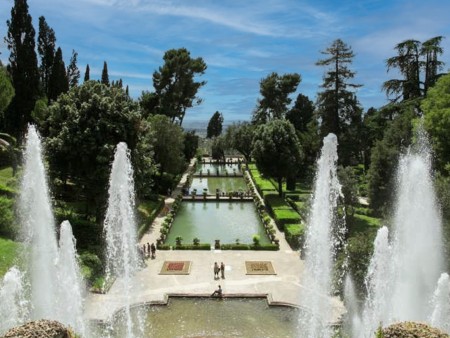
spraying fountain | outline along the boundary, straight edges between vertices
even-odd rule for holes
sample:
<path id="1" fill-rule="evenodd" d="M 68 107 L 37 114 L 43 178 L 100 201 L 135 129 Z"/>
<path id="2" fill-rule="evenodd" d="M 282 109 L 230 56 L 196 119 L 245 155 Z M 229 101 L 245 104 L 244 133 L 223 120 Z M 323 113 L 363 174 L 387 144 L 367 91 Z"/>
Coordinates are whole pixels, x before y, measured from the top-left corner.
<path id="1" fill-rule="evenodd" d="M 108 207 L 104 223 L 104 230 L 106 241 L 106 270 L 107 282 L 111 282 L 116 276 L 123 287 L 125 301 L 124 312 L 124 318 L 126 322 L 127 334 L 128 338 L 134 337 L 133 331 L 136 329 L 133 324 L 130 311 L 130 303 L 132 283 L 131 282 L 132 276 L 137 272 L 138 268 L 137 234 L 135 216 L 134 212 L 135 208 L 135 199 L 133 175 L 133 170 L 131 165 L 129 152 L 126 143 L 119 143 L 116 149 L 110 177 Z"/>
<path id="2" fill-rule="evenodd" d="M 19 212 L 21 224 L 21 236 L 24 260 L 23 266 L 23 273 L 13 266 L 6 275 L 0 288 L 0 312 L 7 311 L 14 320 L 0 326 L 0 330 L 6 330 L 14 326 L 19 325 L 31 320 L 44 319 L 58 320 L 65 325 L 70 326 L 78 333 L 84 335 L 83 300 L 81 295 L 83 287 L 77 262 L 74 242 L 70 225 L 67 221 L 61 227 L 61 236 L 59 249 L 57 241 L 55 222 L 51 207 L 50 197 L 42 154 L 41 140 L 35 127 L 30 125 L 28 129 L 24 156 L 23 175 L 19 198 Z"/>
<path id="3" fill-rule="evenodd" d="M 388 229 L 384 227 L 379 230 L 375 243 L 375 250 L 371 261 L 366 279 L 367 297 L 362 315 L 362 326 L 357 337 L 372 337 L 380 323 L 385 326 L 397 321 L 417 321 L 429 323 L 432 310 L 430 303 L 439 277 L 443 270 L 443 251 L 441 217 L 433 186 L 431 171 L 431 157 L 425 131 L 419 131 L 416 144 L 408 150 L 406 154 L 401 157 L 397 175 L 397 197 L 390 241 L 388 241 Z M 438 289 L 444 289 L 445 281 Z M 440 304 L 442 300 L 435 300 L 435 304 Z M 436 314 L 436 318 L 441 316 Z"/>
<path id="4" fill-rule="evenodd" d="M 318 162 L 311 210 L 309 217 L 305 243 L 305 278 L 303 284 L 305 292 L 302 293 L 301 303 L 308 309 L 309 315 L 301 316 L 300 321 L 302 337 L 313 338 L 330 338 L 332 334 L 328 325 L 331 321 L 332 315 L 331 293 L 332 287 L 332 272 L 337 248 L 342 242 L 342 236 L 345 232 L 345 227 L 337 218 L 336 213 L 338 198 L 341 194 L 341 188 L 337 176 L 337 137 L 333 134 L 329 134 L 325 139 Z"/>

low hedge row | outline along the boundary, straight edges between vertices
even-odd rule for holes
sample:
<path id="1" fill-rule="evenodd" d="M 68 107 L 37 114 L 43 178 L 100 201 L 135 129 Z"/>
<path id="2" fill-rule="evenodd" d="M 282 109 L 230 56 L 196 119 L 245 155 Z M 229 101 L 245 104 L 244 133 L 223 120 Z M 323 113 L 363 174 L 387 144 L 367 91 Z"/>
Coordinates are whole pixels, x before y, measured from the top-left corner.
<path id="1" fill-rule="evenodd" d="M 211 250 L 211 244 L 209 243 L 200 243 L 196 245 L 192 244 L 184 244 L 173 246 L 173 249 L 176 250 Z"/>
<path id="2" fill-rule="evenodd" d="M 274 209 L 273 212 L 274 218 L 276 223 L 280 229 L 284 231 L 285 225 L 287 224 L 300 223 L 301 219 L 299 214 L 296 211 L 289 207 L 289 209 Z"/>
<path id="3" fill-rule="evenodd" d="M 221 247 L 222 250 L 250 250 L 271 251 L 275 251 L 279 250 L 279 246 L 275 244 L 262 244 L 258 245 L 248 244 L 222 244 Z"/>
<path id="4" fill-rule="evenodd" d="M 285 234 L 286 239 L 292 248 L 297 249 L 301 248 L 302 244 L 303 244 L 305 232 L 305 228 L 304 224 L 300 224 L 294 223 L 296 224 L 285 224 L 284 228 Z"/>

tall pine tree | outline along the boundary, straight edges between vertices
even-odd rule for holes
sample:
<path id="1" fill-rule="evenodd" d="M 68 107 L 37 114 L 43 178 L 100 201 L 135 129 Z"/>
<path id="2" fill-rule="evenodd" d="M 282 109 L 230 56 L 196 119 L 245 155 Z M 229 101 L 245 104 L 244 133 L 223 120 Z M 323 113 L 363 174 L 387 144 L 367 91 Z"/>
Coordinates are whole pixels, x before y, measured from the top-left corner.
<path id="1" fill-rule="evenodd" d="M 59 95 L 68 91 L 69 87 L 69 84 L 66 72 L 66 70 L 62 55 L 62 51 L 59 47 L 56 52 L 49 84 L 49 95 L 48 97 L 49 101 L 56 101 Z"/>
<path id="2" fill-rule="evenodd" d="M 90 68 L 88 63 L 86 66 L 86 68 L 84 78 L 84 82 L 86 82 L 90 80 Z"/>
<path id="3" fill-rule="evenodd" d="M 104 61 L 103 70 L 102 69 L 101 83 L 106 85 L 109 86 L 110 86 L 108 71 L 108 69 L 106 61 Z"/>
<path id="4" fill-rule="evenodd" d="M 44 16 L 40 16 L 39 19 L 38 47 L 38 51 L 40 58 L 40 65 L 39 67 L 41 83 L 44 94 L 48 97 L 48 89 L 52 69 L 55 56 L 55 49 L 56 39 L 55 34 L 53 29 L 49 27 Z"/>
<path id="5" fill-rule="evenodd" d="M 362 86 L 349 81 L 357 74 L 349 68 L 353 60 L 354 54 L 351 48 L 341 40 L 337 39 L 322 53 L 330 57 L 318 61 L 316 65 L 329 67 L 324 76 L 322 87 L 324 90 L 318 94 L 317 107 L 322 121 L 320 129 L 322 138 L 330 133 L 333 133 L 338 136 L 340 147 L 339 161 L 344 165 L 349 164 L 357 157 L 359 152 L 358 145 L 362 124 L 362 110 L 354 92 L 351 90 Z"/>
<path id="6" fill-rule="evenodd" d="M 77 87 L 80 76 L 80 72 L 77 66 L 77 61 L 78 53 L 74 50 L 72 50 L 72 54 L 69 65 L 67 68 L 67 75 L 69 86 L 69 88 Z"/>
<path id="7" fill-rule="evenodd" d="M 27 125 L 31 120 L 31 112 L 39 95 L 39 75 L 37 57 L 35 50 L 35 31 L 32 24 L 32 19 L 28 11 L 28 5 L 26 0 L 15 0 L 14 5 L 11 11 L 11 20 L 7 20 L 8 32 L 5 41 L 10 51 L 9 64 L 8 68 L 12 77 L 13 85 L 15 89 L 15 95 L 5 115 L 5 131 L 20 138 L 25 131 Z"/>

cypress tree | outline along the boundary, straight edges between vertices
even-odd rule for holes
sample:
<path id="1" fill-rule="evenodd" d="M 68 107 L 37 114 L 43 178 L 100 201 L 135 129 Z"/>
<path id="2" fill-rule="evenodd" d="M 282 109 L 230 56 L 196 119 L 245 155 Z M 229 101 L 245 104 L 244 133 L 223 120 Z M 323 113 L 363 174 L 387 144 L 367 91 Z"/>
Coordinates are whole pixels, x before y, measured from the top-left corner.
<path id="1" fill-rule="evenodd" d="M 77 59 L 78 53 L 74 50 L 72 50 L 72 54 L 69 65 L 67 68 L 67 75 L 69 86 L 69 88 L 77 87 L 80 76 L 80 72 L 77 66 Z"/>
<path id="2" fill-rule="evenodd" d="M 55 47 L 56 39 L 55 34 L 53 29 L 49 27 L 43 15 L 39 19 L 38 47 L 38 51 L 40 58 L 40 65 L 39 69 L 41 82 L 44 93 L 48 98 L 48 87 L 54 60 L 55 54 Z"/>
<path id="3" fill-rule="evenodd" d="M 62 55 L 62 51 L 59 47 L 56 52 L 49 84 L 49 98 L 48 96 L 49 101 L 56 101 L 59 95 L 68 91 L 69 87 L 69 84 L 66 72 L 66 70 Z"/>
<path id="4" fill-rule="evenodd" d="M 104 64 L 102 72 L 101 83 L 104 84 L 108 86 L 110 86 L 109 78 L 108 74 L 108 70 L 106 61 L 104 61 Z"/>
<path id="5" fill-rule="evenodd" d="M 90 69 L 89 64 L 87 64 L 84 77 L 84 82 L 86 82 L 90 80 Z"/>
<path id="6" fill-rule="evenodd" d="M 5 41 L 10 51 L 8 70 L 12 76 L 13 85 L 15 89 L 15 95 L 5 115 L 5 131 L 20 138 L 25 131 L 27 125 L 31 120 L 31 113 L 39 96 L 39 75 L 37 57 L 35 50 L 35 31 L 32 24 L 32 19 L 28 12 L 28 5 L 26 0 L 15 0 L 14 5 L 11 11 L 11 20 L 7 20 L 8 32 Z"/>

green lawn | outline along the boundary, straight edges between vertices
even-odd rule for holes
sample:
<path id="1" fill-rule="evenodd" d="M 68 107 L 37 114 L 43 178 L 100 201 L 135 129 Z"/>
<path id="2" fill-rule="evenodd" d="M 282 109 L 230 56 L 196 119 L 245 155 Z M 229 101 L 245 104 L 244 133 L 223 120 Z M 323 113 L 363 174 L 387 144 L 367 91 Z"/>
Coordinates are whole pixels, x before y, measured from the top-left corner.
<path id="1" fill-rule="evenodd" d="M 15 263 L 15 259 L 17 255 L 18 243 L 8 239 L 0 238 L 0 279 L 4 277 L 3 276 L 11 266 Z"/>

